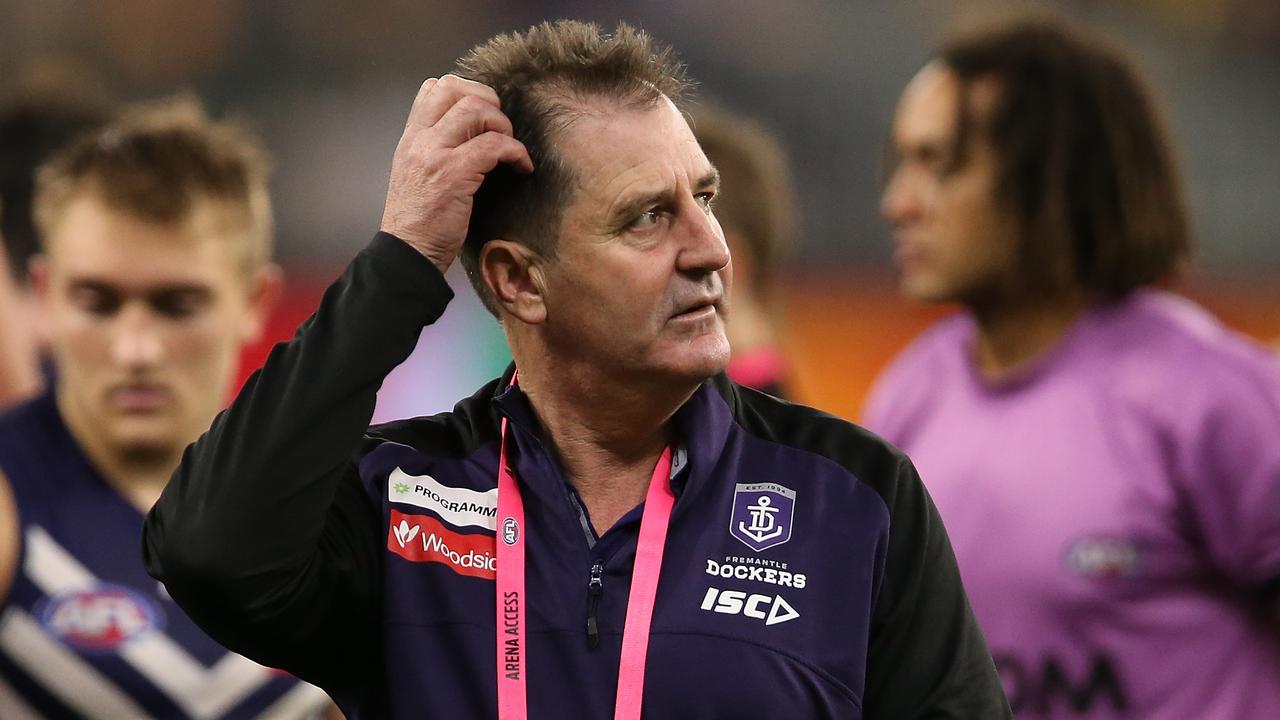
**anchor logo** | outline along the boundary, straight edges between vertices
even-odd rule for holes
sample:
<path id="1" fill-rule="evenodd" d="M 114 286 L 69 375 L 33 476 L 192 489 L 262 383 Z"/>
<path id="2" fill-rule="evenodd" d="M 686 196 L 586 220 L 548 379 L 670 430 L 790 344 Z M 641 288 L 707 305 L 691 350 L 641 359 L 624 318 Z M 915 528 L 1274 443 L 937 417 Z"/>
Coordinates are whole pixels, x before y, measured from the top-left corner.
<path id="1" fill-rule="evenodd" d="M 764 496 L 758 500 L 757 504 L 747 506 L 751 516 L 751 523 L 748 527 L 742 522 L 738 523 L 739 530 L 759 543 L 780 536 L 785 529 L 781 526 L 776 524 L 774 516 L 780 511 L 777 507 L 771 507 L 772 501 L 770 497 Z"/>
<path id="2" fill-rule="evenodd" d="M 754 550 L 759 551 L 787 542 L 791 536 L 796 491 L 773 483 L 736 484 L 733 511 L 730 524 L 730 534 Z"/>

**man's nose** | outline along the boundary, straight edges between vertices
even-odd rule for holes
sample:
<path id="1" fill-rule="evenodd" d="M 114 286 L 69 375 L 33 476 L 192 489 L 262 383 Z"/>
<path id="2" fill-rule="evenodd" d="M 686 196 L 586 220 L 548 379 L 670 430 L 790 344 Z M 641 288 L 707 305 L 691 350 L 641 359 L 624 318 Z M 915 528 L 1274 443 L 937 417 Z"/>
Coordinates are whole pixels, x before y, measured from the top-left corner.
<path id="1" fill-rule="evenodd" d="M 918 218 L 922 215 L 924 203 L 918 181 L 912 178 L 910 172 L 904 168 L 899 168 L 893 174 L 881 198 L 880 209 L 882 216 L 892 224 L 897 226 Z"/>
<path id="2" fill-rule="evenodd" d="M 713 214 L 705 210 L 691 199 L 691 211 L 685 215 L 685 224 L 687 229 L 686 242 L 677 260 L 679 269 L 690 272 L 716 272 L 726 267 L 730 261 L 730 252 L 722 231 Z"/>
<path id="3" fill-rule="evenodd" d="M 128 303 L 121 309 L 112 343 L 112 359 L 119 366 L 134 368 L 139 367 L 148 367 L 158 364 L 163 357 L 164 345 L 162 339 L 161 321 L 143 303 Z"/>

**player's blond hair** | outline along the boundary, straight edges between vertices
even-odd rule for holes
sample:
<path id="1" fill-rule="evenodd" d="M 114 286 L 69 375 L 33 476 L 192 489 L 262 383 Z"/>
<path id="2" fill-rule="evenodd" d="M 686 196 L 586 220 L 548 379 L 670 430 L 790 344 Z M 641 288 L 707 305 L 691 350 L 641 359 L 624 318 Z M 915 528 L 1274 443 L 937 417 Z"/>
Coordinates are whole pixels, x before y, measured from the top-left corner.
<path id="1" fill-rule="evenodd" d="M 54 156 L 38 172 L 34 205 L 35 220 L 44 242 L 69 204 L 87 193 L 107 207 L 158 223 L 183 223 L 192 220 L 197 210 L 211 209 L 217 233 L 237 243 L 241 268 L 247 273 L 263 266 L 270 259 L 272 239 L 272 214 L 267 185 L 268 165 L 266 153 L 259 141 L 237 124 L 211 121 L 197 99 L 183 95 L 157 103 L 136 106 L 97 132 L 82 138 Z"/>

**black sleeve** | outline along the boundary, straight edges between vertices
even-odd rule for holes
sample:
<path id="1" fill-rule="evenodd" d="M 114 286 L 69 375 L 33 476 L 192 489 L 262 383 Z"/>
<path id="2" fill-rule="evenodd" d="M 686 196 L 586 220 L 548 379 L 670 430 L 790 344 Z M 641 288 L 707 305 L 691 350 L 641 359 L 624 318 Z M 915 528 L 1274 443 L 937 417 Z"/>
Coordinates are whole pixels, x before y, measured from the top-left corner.
<path id="1" fill-rule="evenodd" d="M 879 476 L 893 479 L 878 485 L 890 509 L 890 534 L 883 578 L 872 621 L 863 717 L 873 720 L 1013 718 L 988 649 L 967 600 L 950 543 L 936 509 L 911 462 L 898 452 L 888 453 Z"/>
<path id="2" fill-rule="evenodd" d="M 300 327 L 293 341 L 275 346 L 263 368 L 252 376 L 228 410 L 219 415 L 208 432 L 190 447 L 161 497 L 145 519 L 142 549 L 145 566 L 192 618 L 220 643 L 264 664 L 284 668 L 338 696 L 362 692 L 380 664 L 378 588 L 380 584 L 379 521 L 375 507 L 360 486 L 356 465 L 384 375 L 410 355 L 424 326 L 440 317 L 453 294 L 434 265 L 398 238 L 379 233 L 326 292 L 316 313 Z"/>

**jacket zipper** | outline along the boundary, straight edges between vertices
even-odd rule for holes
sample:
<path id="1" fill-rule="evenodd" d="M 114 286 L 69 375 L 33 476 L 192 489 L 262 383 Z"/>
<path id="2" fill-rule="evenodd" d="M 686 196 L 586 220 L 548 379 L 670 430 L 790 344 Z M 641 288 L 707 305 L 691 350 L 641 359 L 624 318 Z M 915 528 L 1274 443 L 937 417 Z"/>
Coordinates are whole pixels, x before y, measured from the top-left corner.
<path id="1" fill-rule="evenodd" d="M 595 649 L 599 643 L 599 630 L 597 616 L 599 602 L 603 592 L 602 578 L 604 567 L 603 561 L 596 560 L 591 568 L 588 589 L 588 608 L 586 622 L 586 630 L 589 649 Z"/>

